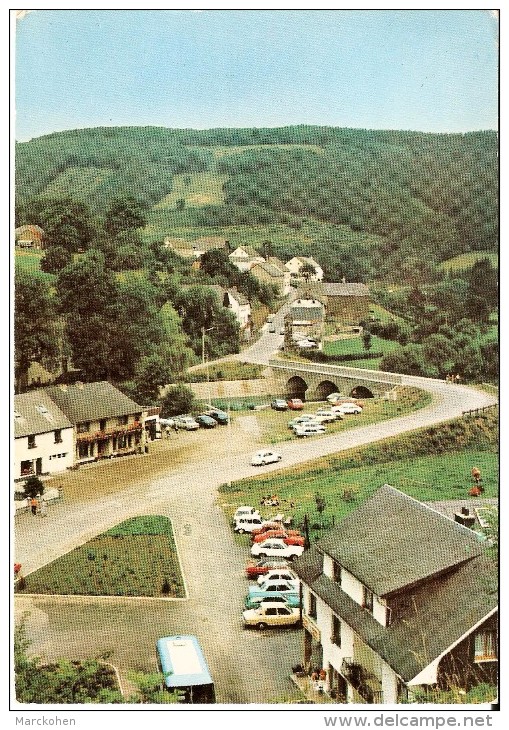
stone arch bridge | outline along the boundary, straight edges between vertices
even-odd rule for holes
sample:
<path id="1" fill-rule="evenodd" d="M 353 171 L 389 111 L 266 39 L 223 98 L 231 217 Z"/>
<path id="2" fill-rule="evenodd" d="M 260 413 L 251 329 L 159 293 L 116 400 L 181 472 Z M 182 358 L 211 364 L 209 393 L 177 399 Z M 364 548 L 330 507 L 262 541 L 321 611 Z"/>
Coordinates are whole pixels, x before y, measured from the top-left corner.
<path id="1" fill-rule="evenodd" d="M 403 384 L 403 376 L 396 374 L 379 371 L 317 363 L 307 363 L 281 360 L 273 358 L 269 362 L 277 392 L 284 395 L 288 398 L 298 397 L 304 400 L 325 400 L 332 392 L 339 392 L 347 396 L 366 398 L 383 396 L 395 387 Z"/>

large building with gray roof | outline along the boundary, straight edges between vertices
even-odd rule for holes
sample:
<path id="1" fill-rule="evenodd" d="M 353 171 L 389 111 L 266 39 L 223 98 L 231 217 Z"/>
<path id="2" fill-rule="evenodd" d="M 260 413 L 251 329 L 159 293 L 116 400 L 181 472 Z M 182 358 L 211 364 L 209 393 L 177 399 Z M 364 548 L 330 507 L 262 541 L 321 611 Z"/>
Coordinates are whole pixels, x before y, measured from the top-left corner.
<path id="1" fill-rule="evenodd" d="M 362 505 L 344 518 L 323 538 L 293 564 L 303 584 L 303 623 L 305 631 L 304 663 L 307 667 L 317 665 L 327 670 L 326 691 L 351 703 L 393 704 L 410 700 L 417 689 L 454 686 L 465 691 L 480 683 L 496 684 L 498 667 L 497 638 L 498 594 L 497 569 L 480 535 L 386 484 Z"/>

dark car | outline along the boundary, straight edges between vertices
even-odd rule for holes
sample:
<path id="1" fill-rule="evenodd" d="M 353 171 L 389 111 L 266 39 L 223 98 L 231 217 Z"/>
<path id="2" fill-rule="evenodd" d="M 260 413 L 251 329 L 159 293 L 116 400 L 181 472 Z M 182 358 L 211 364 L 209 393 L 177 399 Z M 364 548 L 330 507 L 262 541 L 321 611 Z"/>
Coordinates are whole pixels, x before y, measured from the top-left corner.
<path id="1" fill-rule="evenodd" d="M 221 425 L 227 425 L 229 422 L 229 418 L 228 414 L 221 410 L 216 408 L 212 408 L 208 410 L 204 414 L 212 418 Z"/>
<path id="2" fill-rule="evenodd" d="M 285 411 L 288 409 L 288 405 L 286 401 L 282 399 L 274 399 L 271 403 L 270 405 L 273 410 L 281 411 Z"/>
<path id="3" fill-rule="evenodd" d="M 215 419 L 208 415 L 204 414 L 201 414 L 197 416 L 196 415 L 195 420 L 199 423 L 200 427 L 207 428 L 212 428 L 217 427 L 218 423 Z"/>

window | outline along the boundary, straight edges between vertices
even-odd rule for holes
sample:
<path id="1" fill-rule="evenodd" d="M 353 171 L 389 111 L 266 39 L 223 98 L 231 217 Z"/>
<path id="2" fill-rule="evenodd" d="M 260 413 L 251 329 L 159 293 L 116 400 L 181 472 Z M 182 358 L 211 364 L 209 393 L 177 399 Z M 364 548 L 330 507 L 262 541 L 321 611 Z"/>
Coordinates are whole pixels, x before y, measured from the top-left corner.
<path id="1" fill-rule="evenodd" d="M 107 423 L 106 419 L 101 419 L 99 422 L 99 430 L 101 431 L 105 431 L 106 429 L 106 423 Z"/>
<path id="2" fill-rule="evenodd" d="M 265 612 L 265 615 L 269 615 L 273 616 L 277 615 L 277 608 L 273 607 L 275 608 L 267 608 Z"/>
<path id="3" fill-rule="evenodd" d="M 309 594 L 309 598 L 308 615 L 312 618 L 316 619 L 317 617 L 317 602 L 316 597 L 311 591 Z"/>
<path id="4" fill-rule="evenodd" d="M 373 613 L 373 593 L 365 586 L 363 586 L 363 607 L 369 611 Z"/>
<path id="5" fill-rule="evenodd" d="M 339 647 L 341 647 L 341 623 L 338 617 L 333 614 L 332 621 L 332 634 L 331 639 L 332 643 L 333 643 Z"/>
<path id="6" fill-rule="evenodd" d="M 77 424 L 77 432 L 80 433 L 84 433 L 89 431 L 90 429 L 90 422 L 83 422 Z"/>
<path id="7" fill-rule="evenodd" d="M 495 630 L 483 630 L 476 633 L 474 641 L 474 661 L 478 662 L 487 661 L 492 661 L 497 660 L 497 638 Z"/>
<path id="8" fill-rule="evenodd" d="M 124 416 L 119 416 L 117 419 L 117 424 L 120 425 L 127 425 L 128 423 L 128 416 L 126 415 L 122 415 Z"/>
<path id="9" fill-rule="evenodd" d="M 62 443 L 61 429 L 58 429 L 54 431 L 54 443 Z"/>
<path id="10" fill-rule="evenodd" d="M 29 435 L 28 438 L 28 448 L 31 449 L 36 447 L 35 435 Z"/>
<path id="11" fill-rule="evenodd" d="M 341 585 L 342 579 L 342 570 L 340 564 L 335 561 L 333 561 L 333 580 L 340 585 Z"/>

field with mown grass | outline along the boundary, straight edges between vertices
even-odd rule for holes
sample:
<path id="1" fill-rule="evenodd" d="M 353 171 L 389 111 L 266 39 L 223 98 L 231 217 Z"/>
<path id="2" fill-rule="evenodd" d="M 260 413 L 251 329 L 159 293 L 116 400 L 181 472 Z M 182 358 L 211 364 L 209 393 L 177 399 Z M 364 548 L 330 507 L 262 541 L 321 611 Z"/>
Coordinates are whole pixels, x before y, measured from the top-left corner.
<path id="1" fill-rule="evenodd" d="M 35 251 L 29 251 L 16 249 L 14 261 L 16 272 L 19 274 L 26 273 L 32 276 L 36 276 L 46 280 L 50 285 L 54 280 L 56 276 L 41 271 L 40 264 L 43 254 Z"/>
<path id="2" fill-rule="evenodd" d="M 384 339 L 372 334 L 371 341 L 371 346 L 369 351 L 364 348 L 362 337 L 353 337 L 331 341 L 325 341 L 323 345 L 323 350 L 326 355 L 363 355 L 369 352 L 387 354 L 400 348 L 399 343 L 389 340 Z M 357 361 L 354 361 L 353 366 L 357 365 Z M 370 362 L 376 362 L 376 359 Z"/>
<path id="3" fill-rule="evenodd" d="M 478 260 L 488 259 L 494 268 L 498 268 L 498 256 L 496 253 L 485 251 L 476 251 L 461 254 L 445 261 L 439 264 L 438 268 L 454 273 L 454 272 L 467 270 L 473 267 Z"/>
<path id="4" fill-rule="evenodd" d="M 458 419 L 433 427 L 423 429 L 366 446 L 341 452 L 280 471 L 222 485 L 220 489 L 221 496 L 228 505 L 250 504 L 257 507 L 264 496 L 277 494 L 280 501 L 280 511 L 294 515 L 294 525 L 301 525 L 305 514 L 310 518 L 312 539 L 319 537 L 322 527 L 330 527 L 339 519 L 358 506 L 378 488 L 387 483 L 420 501 L 433 501 L 455 499 L 467 499 L 472 483 L 471 470 L 475 466 L 481 469 L 484 488 L 483 497 L 498 497 L 498 412 L 494 410 L 476 418 Z M 327 505 L 322 515 L 317 512 L 315 497 L 317 493 L 323 495 Z M 230 519 L 236 506 L 228 506 L 224 509 Z"/>
<path id="5" fill-rule="evenodd" d="M 24 587 L 17 592 L 35 594 L 170 597 L 186 597 L 171 522 L 168 518 L 161 516 L 141 516 L 124 521 L 24 578 Z"/>

